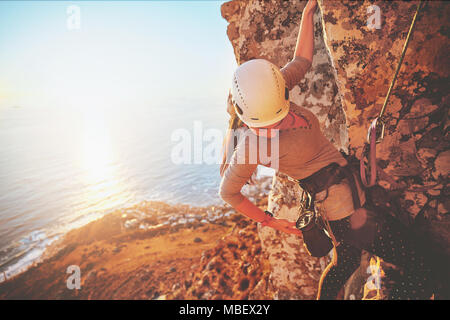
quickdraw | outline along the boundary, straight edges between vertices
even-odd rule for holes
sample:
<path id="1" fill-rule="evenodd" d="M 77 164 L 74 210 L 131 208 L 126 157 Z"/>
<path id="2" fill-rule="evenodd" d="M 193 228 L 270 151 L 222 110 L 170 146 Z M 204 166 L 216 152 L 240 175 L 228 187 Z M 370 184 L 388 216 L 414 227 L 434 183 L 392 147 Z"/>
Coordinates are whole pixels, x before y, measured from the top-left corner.
<path id="1" fill-rule="evenodd" d="M 310 195 L 303 191 L 298 211 L 298 218 L 296 224 L 296 228 L 300 230 L 304 228 L 310 224 L 312 222 L 313 222 L 316 217 L 313 201 Z"/>
<path id="2" fill-rule="evenodd" d="M 378 117 L 374 119 L 368 131 L 367 142 L 364 147 L 360 162 L 360 172 L 362 183 L 367 187 L 371 187 L 376 184 L 377 176 L 376 153 L 376 144 L 381 142 L 383 140 L 385 133 L 385 124 L 384 113 L 399 72 L 407 49 L 410 38 L 413 32 L 414 26 L 418 15 L 422 5 L 422 0 L 420 0 L 415 13 L 402 50 L 401 56 L 389 88 L 382 108 Z M 369 157 L 368 162 L 370 170 L 370 181 L 367 180 L 365 162 L 367 153 Z"/>

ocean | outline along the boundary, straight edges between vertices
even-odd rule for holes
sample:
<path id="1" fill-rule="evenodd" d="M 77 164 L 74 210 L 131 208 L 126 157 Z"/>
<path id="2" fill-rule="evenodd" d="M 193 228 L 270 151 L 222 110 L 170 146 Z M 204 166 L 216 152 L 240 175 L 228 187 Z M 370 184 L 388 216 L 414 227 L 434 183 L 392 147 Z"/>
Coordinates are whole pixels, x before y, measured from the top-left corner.
<path id="1" fill-rule="evenodd" d="M 0 279 L 18 272 L 37 259 L 49 244 L 69 230 L 83 225 L 115 209 L 129 206 L 144 200 L 159 200 L 174 204 L 180 203 L 198 206 L 222 203 L 217 194 L 220 181 L 219 164 L 195 161 L 195 149 L 205 133 L 210 132 L 224 134 L 228 119 L 225 109 L 225 100 L 213 103 L 201 99 L 184 103 L 174 101 L 162 106 L 148 105 L 112 107 L 58 108 L 7 107 L 0 109 Z M 184 158 L 186 163 L 192 157 L 192 163 L 177 164 L 173 154 L 175 146 L 180 145 L 176 132 L 182 133 L 193 141 L 191 145 L 192 154 Z M 208 145 L 208 139 L 200 143 L 203 148 Z"/>

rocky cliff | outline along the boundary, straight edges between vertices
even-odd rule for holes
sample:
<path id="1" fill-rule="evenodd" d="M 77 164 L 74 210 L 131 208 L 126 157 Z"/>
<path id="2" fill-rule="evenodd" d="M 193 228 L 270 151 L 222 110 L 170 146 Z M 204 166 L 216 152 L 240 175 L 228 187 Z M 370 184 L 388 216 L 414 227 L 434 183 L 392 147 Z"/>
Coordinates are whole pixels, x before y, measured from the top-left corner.
<path id="1" fill-rule="evenodd" d="M 448 107 L 450 102 L 449 83 L 449 55 L 450 5 L 440 1 L 425 2 L 421 11 L 386 112 L 386 138 L 377 146 L 378 165 L 386 172 L 387 180 L 379 179 L 379 184 L 387 190 L 383 197 L 389 197 L 400 205 L 394 213 L 402 222 L 410 227 L 429 244 L 432 256 L 440 261 L 438 268 L 441 272 L 450 255 L 450 232 L 448 175 L 450 164 Z M 344 1 L 322 0 L 315 16 L 315 52 L 313 65 L 303 81 L 291 91 L 291 98 L 297 104 L 310 109 L 318 116 L 324 133 L 338 148 L 360 157 L 370 123 L 379 113 L 396 67 L 418 2 L 414 1 Z M 255 58 L 266 58 L 281 67 L 292 58 L 302 12 L 307 1 L 251 1 L 234 0 L 222 4 L 222 15 L 228 22 L 227 34 L 233 46 L 238 65 Z M 318 280 L 313 275 L 298 271 L 310 266 L 322 266 L 325 262 L 308 256 L 295 236 L 285 235 L 268 228 L 260 228 L 259 233 L 264 250 L 268 254 L 272 272 L 267 284 L 275 294 L 274 298 L 289 299 L 306 299 L 314 297 L 315 293 L 305 289 L 305 283 Z M 283 174 L 276 174 L 268 206 L 275 216 L 296 221 L 299 188 Z M 367 27 L 375 11 L 368 8 L 375 4 L 379 9 L 379 28 Z"/>

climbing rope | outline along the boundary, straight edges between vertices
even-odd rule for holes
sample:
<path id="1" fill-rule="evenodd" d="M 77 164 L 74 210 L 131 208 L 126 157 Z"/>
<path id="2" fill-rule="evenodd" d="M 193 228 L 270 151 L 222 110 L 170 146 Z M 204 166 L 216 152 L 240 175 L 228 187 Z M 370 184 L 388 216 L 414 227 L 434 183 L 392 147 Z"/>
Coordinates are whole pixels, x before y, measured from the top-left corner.
<path id="1" fill-rule="evenodd" d="M 419 1 L 419 2 L 414 16 L 404 44 L 400 59 L 395 72 L 383 105 L 378 118 L 382 118 L 386 109 L 387 104 L 392 90 L 397 78 L 400 69 L 407 49 L 411 35 L 412 35 L 416 20 L 422 4 L 422 0 Z"/>
<path id="2" fill-rule="evenodd" d="M 384 137 L 385 127 L 384 114 L 393 88 L 397 79 L 399 71 L 401 67 L 416 20 L 422 5 L 422 0 L 420 0 L 407 35 L 397 67 L 387 93 L 381 110 L 377 118 L 373 120 L 368 132 L 367 143 L 366 142 L 360 162 L 360 171 L 362 183 L 367 187 L 375 186 L 377 174 L 377 169 L 380 170 L 376 165 L 376 144 L 381 142 Z M 332 239 L 333 247 L 332 259 L 331 261 L 324 270 L 319 281 L 318 291 L 316 299 L 319 300 L 321 295 L 321 291 L 324 279 L 334 265 L 336 267 L 338 260 L 337 253 L 337 249 L 338 244 L 331 229 L 327 219 L 324 219 L 327 231 Z M 370 182 L 367 182 L 365 165 L 364 163 L 365 159 L 364 155 L 367 147 L 370 148 L 369 160 L 370 170 Z M 319 9 L 323 12 L 321 1 L 318 0 Z"/>
<path id="3" fill-rule="evenodd" d="M 422 5 L 422 0 L 419 1 L 419 2 L 405 41 L 399 61 L 390 85 L 381 110 L 377 118 L 374 119 L 368 131 L 368 138 L 367 136 L 368 143 L 365 144 L 360 162 L 360 173 L 362 182 L 367 188 L 375 185 L 377 176 L 376 159 L 376 144 L 381 142 L 383 140 L 385 131 L 385 123 L 384 114 L 393 88 L 398 76 L 408 45 L 411 35 L 412 35 L 416 20 Z M 366 176 L 365 159 L 365 153 L 369 153 L 368 163 L 370 168 L 370 180 L 369 182 Z"/>
<path id="4" fill-rule="evenodd" d="M 329 235 L 332 240 L 333 245 L 332 254 L 332 258 L 330 262 L 323 271 L 320 277 L 318 286 L 318 290 L 316 300 L 320 300 L 321 293 L 324 279 L 329 272 L 333 266 L 337 266 L 338 260 L 337 247 L 339 244 L 336 239 L 329 224 L 328 219 L 324 216 L 321 213 L 323 221 L 324 221 L 325 227 Z"/>

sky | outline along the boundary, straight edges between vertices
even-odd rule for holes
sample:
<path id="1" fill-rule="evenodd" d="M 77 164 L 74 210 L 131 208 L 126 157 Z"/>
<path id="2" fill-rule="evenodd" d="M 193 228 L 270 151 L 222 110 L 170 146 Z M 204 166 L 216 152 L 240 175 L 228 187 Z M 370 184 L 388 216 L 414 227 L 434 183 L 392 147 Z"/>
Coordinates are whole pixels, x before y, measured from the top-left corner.
<path id="1" fill-rule="evenodd" d="M 53 107 L 122 106 L 132 104 L 159 104 L 188 101 L 201 102 L 225 100 L 233 72 L 236 65 L 231 45 L 226 35 L 227 22 L 221 17 L 220 6 L 223 1 L 26 1 L 0 1 L 0 107 Z"/>

